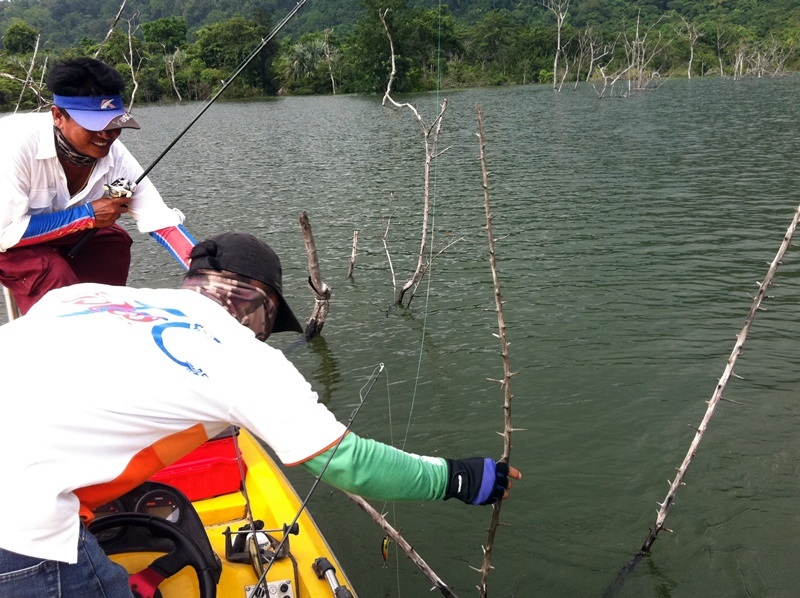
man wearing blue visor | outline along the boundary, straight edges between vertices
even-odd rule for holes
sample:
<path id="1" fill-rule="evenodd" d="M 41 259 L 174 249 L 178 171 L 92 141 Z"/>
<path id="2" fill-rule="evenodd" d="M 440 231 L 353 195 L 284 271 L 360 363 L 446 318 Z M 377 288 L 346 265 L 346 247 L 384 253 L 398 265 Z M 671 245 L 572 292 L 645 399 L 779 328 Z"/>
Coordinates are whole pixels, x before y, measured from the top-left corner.
<path id="1" fill-rule="evenodd" d="M 48 291 L 80 282 L 92 282 L 122 286 L 126 284 L 130 263 L 132 238 L 117 222 L 121 214 L 131 214 L 140 232 L 150 234 L 186 268 L 189 254 L 196 242 L 183 226 L 184 216 L 179 210 L 169 208 L 148 178 L 138 181 L 131 196 L 115 197 L 120 181 L 134 182 L 142 175 L 143 168 L 118 139 L 123 128 L 139 128 L 139 123 L 125 110 L 121 95 L 126 84 L 119 72 L 97 60 L 86 58 L 66 60 L 53 68 L 47 79 L 47 86 L 54 93 L 50 113 L 16 114 L 0 118 L 0 283 L 9 289 L 23 314 Z M 89 229 L 97 229 L 81 251 L 72 255 L 70 251 Z"/>

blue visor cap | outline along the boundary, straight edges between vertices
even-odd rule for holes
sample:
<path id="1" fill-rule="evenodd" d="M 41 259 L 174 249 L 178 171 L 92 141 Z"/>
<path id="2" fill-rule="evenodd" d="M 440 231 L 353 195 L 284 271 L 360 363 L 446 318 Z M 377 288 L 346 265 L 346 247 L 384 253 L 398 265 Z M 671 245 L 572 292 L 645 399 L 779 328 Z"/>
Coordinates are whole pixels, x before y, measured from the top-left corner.
<path id="1" fill-rule="evenodd" d="M 121 96 L 117 95 L 105 96 L 66 96 L 54 95 L 54 104 L 58 107 L 67 110 L 69 115 L 83 128 L 92 131 L 98 131 L 122 128 L 129 128 L 140 129 L 139 125 L 125 109 Z"/>

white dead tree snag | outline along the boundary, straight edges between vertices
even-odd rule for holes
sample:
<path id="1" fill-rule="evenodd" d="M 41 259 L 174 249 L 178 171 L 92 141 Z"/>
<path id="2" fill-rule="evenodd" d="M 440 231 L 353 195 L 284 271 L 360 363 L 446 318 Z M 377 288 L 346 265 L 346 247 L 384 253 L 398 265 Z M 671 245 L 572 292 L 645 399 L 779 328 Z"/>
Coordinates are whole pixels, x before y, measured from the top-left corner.
<path id="1" fill-rule="evenodd" d="M 139 23 L 133 24 L 138 18 L 139 13 L 137 12 L 130 19 L 126 19 L 128 26 L 127 40 L 128 42 L 128 52 L 124 55 L 124 59 L 129 68 L 133 85 L 128 111 L 132 110 L 135 101 L 135 97 L 139 87 L 137 76 L 144 58 L 138 51 L 134 49 L 133 43 L 134 35 L 139 28 Z"/>
<path id="2" fill-rule="evenodd" d="M 119 9 L 104 39 L 98 48 L 93 56 L 93 58 L 97 59 L 103 47 L 108 41 L 113 33 L 114 30 L 121 17 L 123 11 L 125 7 L 127 0 L 123 0 Z"/>
<path id="3" fill-rule="evenodd" d="M 427 125 L 413 104 L 396 102 L 391 96 L 391 90 L 396 74 L 396 65 L 393 41 L 385 17 L 389 10 L 379 11 L 379 17 L 384 27 L 390 45 L 392 69 L 383 100 L 383 106 L 388 102 L 397 108 L 405 108 L 411 111 L 420 125 L 423 136 L 425 151 L 423 200 L 423 215 L 420 245 L 416 269 L 412 275 L 395 294 L 395 305 L 402 305 L 406 293 L 420 281 L 425 271 L 425 259 L 427 247 L 428 225 L 431 206 L 431 172 L 433 160 L 442 154 L 445 150 L 437 154 L 437 147 L 438 139 L 441 129 L 443 116 L 447 108 L 447 99 L 442 102 L 440 111 L 431 125 Z M 384 245 L 386 248 L 386 241 L 384 236 Z"/>
<path id="4" fill-rule="evenodd" d="M 37 35 L 34 49 L 32 55 L 31 61 L 29 66 L 26 70 L 26 77 L 23 83 L 14 112 L 16 113 L 20 108 L 26 89 L 30 87 L 33 91 L 34 83 L 33 75 L 39 48 L 41 35 Z M 34 91 L 38 99 L 42 96 Z M 41 103 L 39 103 L 40 107 Z"/>
<path id="5" fill-rule="evenodd" d="M 774 278 L 778 267 L 781 263 L 800 220 L 800 206 L 798 206 L 780 247 L 769 267 L 763 282 L 759 283 L 759 289 L 754 298 L 743 327 L 737 336 L 735 344 L 722 375 L 713 393 L 704 416 L 696 432 L 687 454 L 678 469 L 675 478 L 671 481 L 669 490 L 658 511 L 656 520 L 647 538 L 640 549 L 641 553 L 647 553 L 656 539 L 658 534 L 664 527 L 664 523 L 669 509 L 673 504 L 678 488 L 683 485 L 686 474 L 695 456 L 719 401 L 723 399 L 723 393 L 731 376 L 735 376 L 734 371 L 735 366 L 753 321 L 758 311 L 763 309 L 761 305 Z"/>
<path id="6" fill-rule="evenodd" d="M 559 79 L 558 73 L 559 65 L 559 56 L 563 55 L 566 61 L 564 50 L 565 44 L 562 44 L 562 33 L 565 20 L 568 14 L 569 6 L 571 0 L 546 0 L 541 4 L 546 8 L 553 13 L 556 19 L 557 32 L 556 49 L 553 66 L 553 87 L 554 91 L 560 91 L 563 80 L 562 77 L 561 84 L 558 83 Z M 566 77 L 566 70 L 563 77 Z"/>
<path id="7" fill-rule="evenodd" d="M 484 205 L 489 248 L 490 264 L 492 274 L 495 303 L 495 311 L 497 316 L 498 332 L 495 336 L 499 339 L 501 356 L 503 365 L 503 378 L 489 380 L 500 385 L 503 392 L 503 412 L 504 416 L 503 443 L 503 452 L 499 460 L 508 464 L 511 451 L 511 438 L 513 430 L 511 419 L 511 404 L 513 397 L 511 389 L 511 378 L 517 374 L 511 370 L 506 325 L 495 251 L 495 239 L 492 224 L 493 217 L 490 206 L 489 185 L 489 175 L 486 162 L 485 141 L 483 130 L 482 114 L 480 108 L 476 107 L 480 148 L 480 156 L 483 178 Z M 486 543 L 483 552 L 483 563 L 481 567 L 481 581 L 478 587 L 481 598 L 486 598 L 488 594 L 487 582 L 489 572 L 492 568 L 491 559 L 497 528 L 500 524 L 500 513 L 503 501 L 499 500 L 492 506 L 492 515 Z"/>
<path id="8" fill-rule="evenodd" d="M 305 331 L 305 337 L 308 341 L 321 333 L 329 310 L 329 304 L 332 291 L 325 283 L 321 277 L 318 255 L 309 219 L 307 214 L 304 210 L 299 218 L 307 254 L 309 271 L 308 284 L 315 296 L 315 305 L 311 315 L 308 320 Z"/>
<path id="9" fill-rule="evenodd" d="M 348 278 L 352 278 L 357 254 L 358 238 L 359 231 L 355 229 L 353 237 L 351 255 L 347 276 Z"/>
<path id="10" fill-rule="evenodd" d="M 690 21 L 680 14 L 679 16 L 684 27 L 675 28 L 677 34 L 681 36 L 686 41 L 689 46 L 690 52 L 690 56 L 687 71 L 687 78 L 691 80 L 696 47 L 699 41 L 704 35 L 704 34 L 695 23 Z"/>

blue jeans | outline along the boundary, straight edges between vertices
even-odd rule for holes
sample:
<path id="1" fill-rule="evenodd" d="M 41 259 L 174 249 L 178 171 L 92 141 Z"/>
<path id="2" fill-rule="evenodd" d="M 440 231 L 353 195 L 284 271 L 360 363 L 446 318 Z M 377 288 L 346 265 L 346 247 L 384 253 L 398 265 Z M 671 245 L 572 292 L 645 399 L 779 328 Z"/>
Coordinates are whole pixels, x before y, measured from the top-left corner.
<path id="1" fill-rule="evenodd" d="M 110 560 L 99 546 L 94 536 L 86 531 L 82 524 L 78 549 L 78 563 L 72 564 L 26 556 L 0 549 L 0 598 L 132 598 L 133 596 L 128 584 L 128 575 L 124 568 Z"/>

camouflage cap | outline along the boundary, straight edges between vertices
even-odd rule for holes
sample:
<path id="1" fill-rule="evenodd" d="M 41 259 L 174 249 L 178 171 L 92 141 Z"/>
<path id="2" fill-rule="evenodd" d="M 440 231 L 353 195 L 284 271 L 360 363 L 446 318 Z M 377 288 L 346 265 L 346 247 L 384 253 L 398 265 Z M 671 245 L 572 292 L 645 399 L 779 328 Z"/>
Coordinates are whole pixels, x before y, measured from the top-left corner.
<path id="1" fill-rule="evenodd" d="M 244 233 L 228 232 L 207 239 L 197 244 L 191 251 L 189 273 L 207 269 L 229 271 L 266 284 L 276 292 L 280 304 L 272 332 L 288 331 L 303 332 L 303 328 L 284 299 L 282 293 L 282 270 L 280 261 L 276 253 L 267 244 L 250 234 Z"/>

